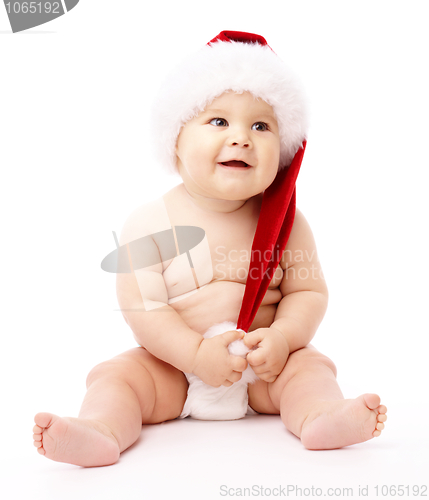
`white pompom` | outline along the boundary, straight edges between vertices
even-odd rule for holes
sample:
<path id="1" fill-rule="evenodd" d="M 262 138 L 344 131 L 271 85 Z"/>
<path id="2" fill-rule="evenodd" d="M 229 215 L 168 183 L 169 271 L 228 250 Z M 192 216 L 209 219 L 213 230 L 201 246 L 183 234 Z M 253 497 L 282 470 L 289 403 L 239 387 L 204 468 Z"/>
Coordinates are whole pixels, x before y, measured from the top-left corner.
<path id="1" fill-rule="evenodd" d="M 255 382 L 258 378 L 253 371 L 249 364 L 240 380 L 228 387 L 222 386 L 215 388 L 204 383 L 194 374 L 185 374 L 189 384 L 188 391 L 188 396 L 181 414 L 180 419 L 189 416 L 196 419 L 207 420 L 232 420 L 244 418 L 248 410 L 248 399 L 247 388 L 249 383 Z M 229 331 L 236 330 L 236 324 L 231 322 L 223 322 L 208 329 L 203 338 L 209 339 Z M 249 350 L 244 344 L 242 340 L 233 341 L 229 346 L 229 353 L 235 355 L 245 358 Z"/>

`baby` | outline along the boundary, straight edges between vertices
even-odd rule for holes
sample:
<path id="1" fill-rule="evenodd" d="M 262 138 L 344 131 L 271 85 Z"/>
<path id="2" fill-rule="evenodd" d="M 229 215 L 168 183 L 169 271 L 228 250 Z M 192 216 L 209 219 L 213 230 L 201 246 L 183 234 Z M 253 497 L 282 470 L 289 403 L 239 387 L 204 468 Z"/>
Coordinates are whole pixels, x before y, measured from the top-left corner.
<path id="1" fill-rule="evenodd" d="M 248 386 L 246 404 L 253 413 L 279 414 L 287 429 L 298 437 L 306 448 L 315 450 L 339 448 L 368 440 L 382 433 L 387 411 L 376 394 L 365 394 L 353 400 L 344 399 L 336 380 L 336 370 L 333 362 L 314 348 L 310 343 L 326 311 L 328 296 L 311 231 L 303 215 L 297 210 L 288 241 L 280 256 L 280 261 L 247 334 L 234 328 L 210 339 L 202 335 L 216 323 L 237 321 L 249 272 L 252 244 L 260 215 L 263 194 L 275 181 L 279 169 L 288 167 L 305 139 L 307 123 L 304 100 L 300 86 L 261 36 L 237 32 L 223 32 L 195 56 L 181 65 L 163 88 L 156 108 L 159 145 L 164 162 L 179 173 L 183 182 L 157 201 L 143 206 L 130 215 L 121 233 L 119 247 L 128 249 L 130 272 L 117 272 L 117 295 L 122 312 L 139 346 L 95 367 L 87 377 L 87 391 L 78 418 L 59 417 L 50 413 L 39 413 L 35 416 L 34 443 L 39 453 L 53 460 L 84 466 L 111 465 L 139 438 L 142 424 L 153 424 L 185 416 L 189 374 L 212 387 L 234 387 L 249 365 L 259 378 Z M 166 243 L 169 233 L 177 247 L 180 227 L 201 228 L 194 246 L 171 255 L 171 246 Z M 134 266 L 130 253 L 131 243 L 144 238 L 144 265 Z M 250 352 L 244 357 L 229 354 L 228 346 L 241 338 Z"/>

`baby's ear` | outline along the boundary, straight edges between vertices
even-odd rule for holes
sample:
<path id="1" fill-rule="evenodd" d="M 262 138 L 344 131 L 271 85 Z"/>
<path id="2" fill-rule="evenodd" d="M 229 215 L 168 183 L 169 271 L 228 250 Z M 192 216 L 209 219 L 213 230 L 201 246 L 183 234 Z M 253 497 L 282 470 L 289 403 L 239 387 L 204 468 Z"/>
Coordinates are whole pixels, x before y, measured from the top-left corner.
<path id="1" fill-rule="evenodd" d="M 175 151 L 174 149 L 175 157 L 175 170 L 178 171 L 178 145 L 176 142 Z"/>

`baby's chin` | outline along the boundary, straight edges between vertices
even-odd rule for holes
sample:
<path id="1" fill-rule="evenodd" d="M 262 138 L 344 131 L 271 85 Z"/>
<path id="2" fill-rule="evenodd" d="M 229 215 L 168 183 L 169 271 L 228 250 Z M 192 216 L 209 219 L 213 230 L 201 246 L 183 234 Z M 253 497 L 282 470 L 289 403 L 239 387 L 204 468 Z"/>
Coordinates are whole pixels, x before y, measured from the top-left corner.
<path id="1" fill-rule="evenodd" d="M 232 200 L 247 200 L 264 192 L 269 187 L 273 180 L 271 176 L 262 178 L 254 175 L 252 178 L 234 179 L 225 178 L 221 176 L 217 177 L 212 187 L 212 193 L 216 195 L 219 199 Z"/>
<path id="2" fill-rule="evenodd" d="M 251 199 L 260 195 L 262 196 L 264 191 L 269 185 L 265 185 L 256 187 L 256 186 L 248 188 L 243 187 L 239 188 L 219 194 L 219 199 L 223 199 L 226 201 L 247 201 Z"/>
<path id="3" fill-rule="evenodd" d="M 252 196 L 243 196 L 243 197 L 226 193 L 213 192 L 213 193 L 208 194 L 207 192 L 205 196 L 201 196 L 194 198 L 195 202 L 200 206 L 210 211 L 213 211 L 221 213 L 229 213 L 234 212 L 238 210 L 245 205 L 248 200 L 252 198 Z"/>

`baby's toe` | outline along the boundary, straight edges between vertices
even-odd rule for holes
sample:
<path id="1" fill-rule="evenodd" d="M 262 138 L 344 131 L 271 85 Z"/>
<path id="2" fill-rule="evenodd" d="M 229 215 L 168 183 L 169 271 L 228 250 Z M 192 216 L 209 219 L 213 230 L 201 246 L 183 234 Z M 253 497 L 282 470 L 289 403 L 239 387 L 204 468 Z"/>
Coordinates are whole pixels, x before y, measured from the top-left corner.
<path id="1" fill-rule="evenodd" d="M 373 437 L 378 437 L 382 434 L 381 433 L 385 427 L 383 422 L 387 420 L 387 416 L 384 414 L 382 413 L 377 415 L 377 421 L 375 429 L 373 433 Z"/>
<path id="2" fill-rule="evenodd" d="M 378 413 L 381 414 L 385 414 L 387 411 L 387 407 L 384 405 L 380 405 L 377 409 Z"/>
<path id="3" fill-rule="evenodd" d="M 380 406 L 380 397 L 376 394 L 364 394 L 363 397 L 366 405 L 369 409 L 373 409 L 374 410 L 379 408 Z"/>
<path id="4" fill-rule="evenodd" d="M 52 417 L 54 417 L 55 416 L 50 413 L 43 412 L 35 415 L 34 420 L 36 424 L 34 428 L 34 429 L 39 428 L 42 433 L 43 429 L 47 428 L 51 425 L 52 421 Z"/>

